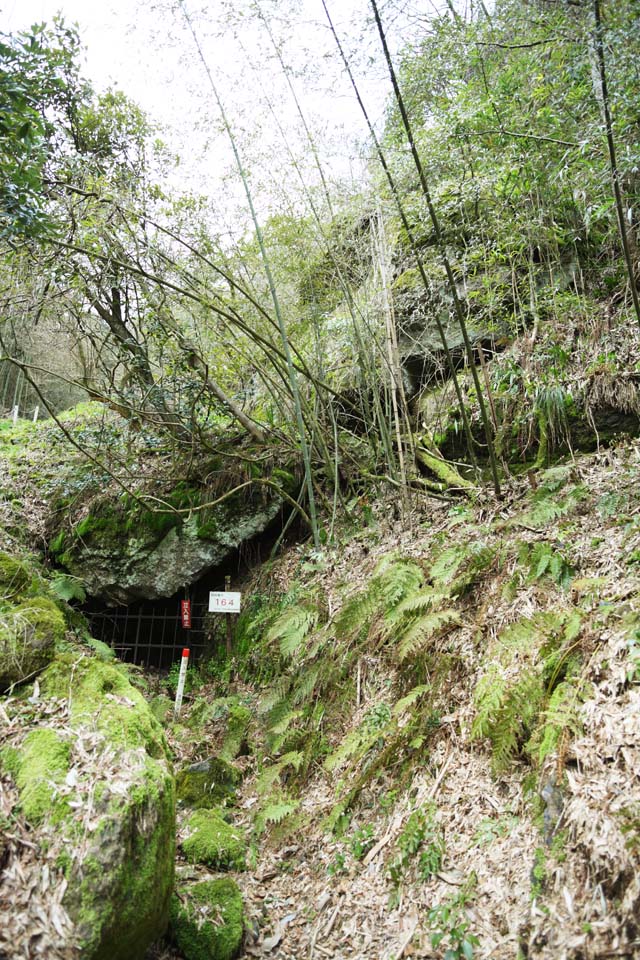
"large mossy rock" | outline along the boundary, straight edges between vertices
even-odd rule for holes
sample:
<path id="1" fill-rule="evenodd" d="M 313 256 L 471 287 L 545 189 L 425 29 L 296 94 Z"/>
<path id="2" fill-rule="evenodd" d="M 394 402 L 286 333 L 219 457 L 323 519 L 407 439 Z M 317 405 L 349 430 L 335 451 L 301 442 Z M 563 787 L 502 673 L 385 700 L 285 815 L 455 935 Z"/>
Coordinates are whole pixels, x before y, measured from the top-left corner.
<path id="1" fill-rule="evenodd" d="M 182 884 L 178 886 L 171 905 L 171 936 L 187 960 L 231 960 L 239 955 L 243 933 L 243 905 L 240 890 L 233 880 L 225 877 L 192 884 Z"/>
<path id="2" fill-rule="evenodd" d="M 33 677 L 46 667 L 53 657 L 56 645 L 64 638 L 66 627 L 65 618 L 58 605 L 50 596 L 46 595 L 47 588 L 36 568 L 30 561 L 13 557 L 0 551 L 0 693 L 12 685 Z"/>
<path id="3" fill-rule="evenodd" d="M 226 822 L 220 812 L 215 810 L 199 810 L 192 815 L 186 825 L 187 835 L 181 845 L 186 858 L 191 863 L 200 864 L 222 870 L 243 870 L 246 865 L 246 854 L 247 848 L 245 835 L 241 829 Z"/>
<path id="4" fill-rule="evenodd" d="M 55 603 L 46 598 L 34 598 L 23 603 L 12 605 L 10 609 L 0 612 L 0 692 L 37 674 L 45 668 L 53 656 L 56 644 L 63 639 L 66 628 L 65 620 Z"/>
<path id="5" fill-rule="evenodd" d="M 34 689 L 30 700 L 8 702 L 7 709 L 22 721 L 12 725 L 14 735 L 0 753 L 0 767 L 14 779 L 20 797 L 16 814 L 30 822 L 34 842 L 55 857 L 66 887 L 62 903 L 72 921 L 83 960 L 142 960 L 150 944 L 165 933 L 173 885 L 175 845 L 175 791 L 166 738 L 141 694 L 129 683 L 126 667 L 88 656 L 76 647 L 58 654 L 39 678 L 39 692 Z"/>
<path id="6" fill-rule="evenodd" d="M 75 526 L 72 534 L 58 534 L 49 547 L 59 563 L 81 578 L 89 595 L 113 603 L 128 603 L 138 600 L 172 596 L 187 584 L 198 580 L 203 574 L 221 564 L 244 543 L 264 532 L 279 514 L 283 504 L 282 498 L 270 492 L 267 496 L 241 497 L 235 496 L 215 507 L 190 515 L 144 511 L 128 502 L 106 500 L 92 507 L 92 513 Z"/>
<path id="7" fill-rule="evenodd" d="M 220 757 L 213 757 L 192 764 L 178 772 L 176 776 L 176 786 L 178 802 L 195 810 L 216 807 L 224 800 L 232 796 L 240 779 L 240 774 L 232 764 Z"/>

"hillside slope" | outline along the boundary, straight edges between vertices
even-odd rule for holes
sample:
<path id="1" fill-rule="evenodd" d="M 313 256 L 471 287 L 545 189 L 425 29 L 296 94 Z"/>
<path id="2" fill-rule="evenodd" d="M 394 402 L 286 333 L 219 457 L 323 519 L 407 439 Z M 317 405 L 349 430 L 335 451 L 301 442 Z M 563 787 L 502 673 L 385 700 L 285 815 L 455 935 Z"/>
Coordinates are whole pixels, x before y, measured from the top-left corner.
<path id="1" fill-rule="evenodd" d="M 218 752 L 228 757 L 231 719 L 242 705 L 253 719 L 232 751 L 244 779 L 227 813 L 254 836 L 253 869 L 238 876 L 250 909 L 247 955 L 278 957 L 593 957 L 638 955 L 640 753 L 638 749 L 640 686 L 639 594 L 640 498 L 636 482 L 640 445 L 635 440 L 513 483 L 506 506 L 422 503 L 405 530 L 389 522 L 388 503 L 364 509 L 371 524 L 323 555 L 296 548 L 247 586 L 249 608 L 239 624 L 234 680 L 220 661 L 217 679 L 196 694 L 184 725 L 173 729 L 177 751 L 190 761 Z"/>

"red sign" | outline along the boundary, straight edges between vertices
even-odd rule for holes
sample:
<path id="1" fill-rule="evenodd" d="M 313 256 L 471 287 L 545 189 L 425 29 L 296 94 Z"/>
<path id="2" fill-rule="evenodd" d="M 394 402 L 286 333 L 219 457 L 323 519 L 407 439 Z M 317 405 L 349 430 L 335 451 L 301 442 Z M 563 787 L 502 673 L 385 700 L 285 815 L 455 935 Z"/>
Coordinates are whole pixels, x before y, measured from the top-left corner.
<path id="1" fill-rule="evenodd" d="M 182 627 L 186 629 L 191 628 L 191 600 L 182 600 L 181 603 L 181 617 Z"/>

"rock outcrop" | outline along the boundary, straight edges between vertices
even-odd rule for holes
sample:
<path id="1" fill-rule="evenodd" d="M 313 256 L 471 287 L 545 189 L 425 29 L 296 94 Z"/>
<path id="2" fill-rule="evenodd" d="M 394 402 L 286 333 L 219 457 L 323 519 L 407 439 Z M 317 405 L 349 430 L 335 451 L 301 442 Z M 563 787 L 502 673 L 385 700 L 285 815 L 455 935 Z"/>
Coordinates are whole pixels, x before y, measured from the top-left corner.
<path id="1" fill-rule="evenodd" d="M 173 885 L 175 838 L 175 792 L 167 745 L 162 730 L 140 693 L 130 684 L 125 667 L 85 653 L 81 648 L 67 643 L 67 649 L 58 651 L 33 688 L 22 688 L 28 696 L 5 702 L 4 713 L 7 718 L 0 755 L 0 770 L 17 788 L 17 802 L 11 814 L 28 824 L 37 855 L 46 865 L 50 893 L 61 890 L 58 928 L 69 931 L 63 950 L 52 950 L 50 956 L 75 956 L 87 960 L 142 960 L 149 945 L 162 935 L 167 925 Z M 21 883 L 18 870 L 8 873 L 0 886 L 0 899 L 12 897 L 11 883 Z"/>
<path id="2" fill-rule="evenodd" d="M 169 597 L 222 563 L 243 544 L 264 532 L 277 517 L 283 505 L 283 499 L 269 491 L 267 496 L 242 497 L 236 496 L 203 513 L 197 512 L 186 516 L 182 513 L 142 511 L 123 501 L 104 500 L 93 504 L 90 514 L 74 526 L 72 534 L 61 534 L 52 541 L 51 550 L 59 563 L 72 573 L 81 577 L 89 595 L 109 603 L 127 604 L 137 600 Z"/>

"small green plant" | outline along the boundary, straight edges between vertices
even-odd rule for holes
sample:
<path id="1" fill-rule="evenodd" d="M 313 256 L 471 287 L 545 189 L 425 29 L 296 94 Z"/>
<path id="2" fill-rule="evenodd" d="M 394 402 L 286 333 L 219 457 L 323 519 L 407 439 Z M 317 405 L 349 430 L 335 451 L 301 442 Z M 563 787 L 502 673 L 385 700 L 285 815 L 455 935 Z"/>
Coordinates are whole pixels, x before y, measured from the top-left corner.
<path id="1" fill-rule="evenodd" d="M 335 855 L 334 860 L 327 866 L 327 873 L 331 876 L 337 876 L 347 872 L 346 865 L 346 853 L 339 851 Z"/>
<path id="2" fill-rule="evenodd" d="M 626 674 L 627 682 L 632 683 L 640 682 L 640 628 L 634 630 L 627 643 L 628 657 L 628 664 Z"/>
<path id="3" fill-rule="evenodd" d="M 528 581 L 533 582 L 548 576 L 559 586 L 566 589 L 570 584 L 575 571 L 567 559 L 547 541 L 539 541 L 534 544 L 521 544 L 518 558 L 521 563 L 528 568 Z"/>
<path id="4" fill-rule="evenodd" d="M 413 811 L 397 840 L 397 854 L 389 865 L 387 873 L 392 885 L 389 904 L 392 909 L 396 907 L 400 898 L 400 889 L 407 869 L 415 862 L 417 875 L 421 881 L 426 882 L 441 868 L 445 848 L 442 833 L 435 821 L 436 805 L 431 804 Z"/>
<path id="5" fill-rule="evenodd" d="M 198 667 L 189 665 L 187 669 L 185 677 L 185 684 L 184 689 L 185 693 L 190 693 L 199 689 L 202 685 L 203 681 L 199 671 Z M 174 697 L 177 690 L 180 669 L 180 662 L 176 662 L 171 666 L 164 684 Z"/>
<path id="6" fill-rule="evenodd" d="M 428 914 L 428 921 L 432 931 L 430 938 L 433 949 L 446 947 L 442 960 L 473 960 L 474 950 L 480 943 L 479 938 L 469 931 L 469 922 L 464 909 L 468 899 L 468 894 L 464 888 L 458 895 L 444 902 L 433 907 Z"/>
<path id="7" fill-rule="evenodd" d="M 473 840 L 474 846 L 487 846 L 494 842 L 496 839 L 507 836 L 517 821 L 517 818 L 511 814 L 502 818 L 488 817 L 481 820 L 474 834 Z"/>
<path id="8" fill-rule="evenodd" d="M 375 842 L 375 838 L 373 828 L 370 824 L 366 826 L 356 829 L 350 839 L 350 850 L 353 856 L 357 860 L 361 860 L 373 846 Z"/>

